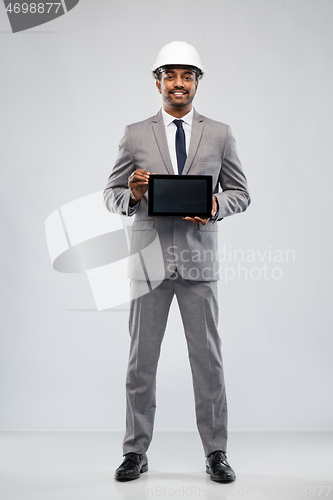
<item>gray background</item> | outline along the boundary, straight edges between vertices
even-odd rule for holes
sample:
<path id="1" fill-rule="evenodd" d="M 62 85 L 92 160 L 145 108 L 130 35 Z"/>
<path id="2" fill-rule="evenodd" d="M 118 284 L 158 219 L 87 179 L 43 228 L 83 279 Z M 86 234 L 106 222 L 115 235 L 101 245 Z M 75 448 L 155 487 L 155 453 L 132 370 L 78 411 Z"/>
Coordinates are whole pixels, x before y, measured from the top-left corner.
<path id="1" fill-rule="evenodd" d="M 207 72 L 200 84 L 194 104 L 198 112 L 231 125 L 248 180 L 253 201 L 248 211 L 219 223 L 220 247 L 257 251 L 295 250 L 296 261 L 243 263 L 245 268 L 280 267 L 282 279 L 248 278 L 220 282 L 220 322 L 230 416 L 230 429 L 332 429 L 332 353 L 331 322 L 332 222 L 331 218 L 332 146 L 332 30 L 333 2 L 329 0 L 169 0 L 135 1 L 81 0 L 75 9 L 56 20 L 23 33 L 12 34 L 4 8 L 0 5 L 1 83 L 1 166 L 2 170 L 1 263 L 2 298 L 1 302 L 0 429 L 124 429 L 125 403 L 124 386 L 128 347 L 127 310 L 97 313 L 86 276 L 57 273 L 51 268 L 43 226 L 49 214 L 64 204 L 104 188 L 113 164 L 124 126 L 156 113 L 161 102 L 149 71 L 161 46 L 173 40 L 187 40 L 198 49 Z M 195 419 L 190 371 L 179 312 L 173 303 L 159 366 L 156 430 L 195 430 Z"/>

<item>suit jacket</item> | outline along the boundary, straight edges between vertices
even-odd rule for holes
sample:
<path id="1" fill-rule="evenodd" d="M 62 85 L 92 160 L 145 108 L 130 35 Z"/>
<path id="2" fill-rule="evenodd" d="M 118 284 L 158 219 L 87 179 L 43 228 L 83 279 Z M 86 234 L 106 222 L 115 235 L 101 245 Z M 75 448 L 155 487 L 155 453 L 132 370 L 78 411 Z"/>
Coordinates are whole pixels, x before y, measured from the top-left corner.
<path id="1" fill-rule="evenodd" d="M 215 221 L 209 220 L 206 225 L 197 224 L 174 216 L 148 217 L 147 193 L 142 198 L 135 214 L 135 220 L 132 226 L 131 247 L 128 274 L 129 278 L 142 280 L 147 278 L 147 273 L 150 280 L 160 281 L 171 276 L 176 267 L 182 278 L 199 281 L 213 281 L 218 279 L 218 225 L 216 221 L 245 210 L 250 203 L 246 179 L 236 151 L 235 140 L 228 125 L 207 118 L 194 111 L 190 142 L 187 158 L 182 175 L 213 175 L 213 191 L 218 201 L 218 215 Z M 105 205 L 109 211 L 129 216 L 130 191 L 128 187 L 128 177 L 137 167 L 156 174 L 174 174 L 169 152 L 164 124 L 161 111 L 156 115 L 143 121 L 125 127 L 125 134 L 120 143 L 118 157 L 104 192 Z M 139 261 L 146 263 L 145 276 Z"/>

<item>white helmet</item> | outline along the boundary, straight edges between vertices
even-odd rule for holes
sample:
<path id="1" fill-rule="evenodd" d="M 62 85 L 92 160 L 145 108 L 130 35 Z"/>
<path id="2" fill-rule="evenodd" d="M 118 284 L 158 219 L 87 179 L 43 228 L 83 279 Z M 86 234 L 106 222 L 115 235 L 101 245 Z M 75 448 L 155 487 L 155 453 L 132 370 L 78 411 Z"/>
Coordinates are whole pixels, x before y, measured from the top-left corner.
<path id="1" fill-rule="evenodd" d="M 153 76 L 156 80 L 164 67 L 184 67 L 190 66 L 196 73 L 198 79 L 202 77 L 204 73 L 204 69 L 201 62 L 200 56 L 194 47 L 186 42 L 180 41 L 174 41 L 164 46 L 159 52 L 155 63 L 152 69 Z"/>

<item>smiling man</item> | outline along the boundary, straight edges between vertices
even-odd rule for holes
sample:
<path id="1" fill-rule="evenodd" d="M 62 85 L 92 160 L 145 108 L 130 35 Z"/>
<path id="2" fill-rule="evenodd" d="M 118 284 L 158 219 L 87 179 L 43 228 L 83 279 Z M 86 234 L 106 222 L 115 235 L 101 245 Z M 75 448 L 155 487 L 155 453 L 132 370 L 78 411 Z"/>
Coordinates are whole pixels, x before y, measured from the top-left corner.
<path id="1" fill-rule="evenodd" d="M 147 271 L 143 277 L 137 266 L 130 263 L 131 297 L 129 325 L 131 341 L 126 383 L 126 431 L 123 443 L 123 461 L 115 473 L 115 479 L 122 481 L 137 479 L 148 470 L 147 451 L 152 438 L 156 403 L 155 397 L 156 373 L 160 351 L 172 298 L 176 296 L 180 310 L 186 338 L 193 381 L 197 424 L 206 458 L 206 471 L 215 482 L 229 482 L 235 479 L 235 474 L 227 460 L 227 407 L 221 351 L 221 342 L 218 330 L 218 298 L 217 291 L 218 269 L 217 222 L 224 218 L 246 210 L 250 202 L 247 184 L 236 150 L 235 143 L 229 126 L 202 116 L 193 109 L 192 103 L 204 71 L 199 55 L 193 46 L 185 42 L 173 42 L 162 47 L 152 70 L 158 90 L 162 97 L 162 109 L 154 117 L 128 126 L 119 147 L 119 155 L 104 192 L 105 204 L 109 211 L 136 217 L 132 227 L 131 255 L 144 250 L 150 235 L 155 231 L 159 239 L 163 255 L 163 263 L 158 256 L 150 253 L 149 280 Z M 211 218 L 193 217 L 148 217 L 147 194 L 149 176 L 154 173 L 177 175 L 211 175 L 213 179 Z M 148 282 L 149 293 L 141 293 Z M 170 411 L 177 411 L 170 405 Z"/>

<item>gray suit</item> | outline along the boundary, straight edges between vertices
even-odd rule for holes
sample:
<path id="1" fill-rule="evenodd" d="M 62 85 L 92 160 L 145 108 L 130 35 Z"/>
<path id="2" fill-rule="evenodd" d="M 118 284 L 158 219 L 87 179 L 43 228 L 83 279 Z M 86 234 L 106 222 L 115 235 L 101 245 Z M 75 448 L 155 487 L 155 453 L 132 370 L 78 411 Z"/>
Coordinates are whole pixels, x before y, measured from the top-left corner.
<path id="1" fill-rule="evenodd" d="M 163 261 L 155 251 L 155 246 L 151 244 L 144 260 L 149 261 L 149 281 L 163 281 L 148 294 L 140 294 L 139 289 L 144 286 L 142 274 L 134 264 L 135 260 L 130 261 L 128 272 L 131 282 L 133 297 L 140 297 L 131 300 L 130 321 L 131 344 L 126 385 L 127 397 L 126 431 L 123 450 L 124 454 L 130 451 L 143 454 L 147 449 L 152 438 L 155 409 L 155 384 L 157 364 L 172 297 L 176 295 L 181 312 L 188 348 L 193 380 L 198 428 L 206 455 L 218 449 L 226 451 L 227 433 L 227 410 L 219 335 L 217 330 L 218 316 L 217 290 L 218 270 L 217 222 L 211 220 L 205 225 L 195 224 L 178 217 L 147 217 L 147 193 L 140 201 L 132 228 L 131 253 L 135 254 L 148 246 L 157 233 L 163 253 Z M 189 151 L 182 175 L 213 175 L 213 191 L 218 201 L 218 220 L 246 210 L 250 202 L 247 184 L 236 150 L 235 141 L 228 126 L 200 115 L 194 110 Z M 155 117 L 127 126 L 119 147 L 119 155 L 104 192 L 105 203 L 108 210 L 130 216 L 128 178 L 136 168 L 159 174 L 174 174 L 171 162 L 161 110 Z"/>

